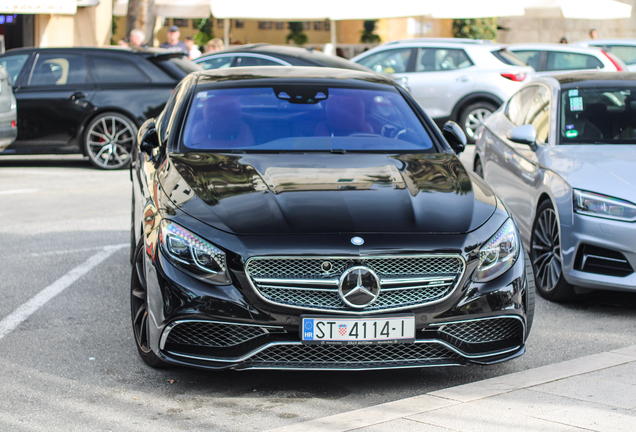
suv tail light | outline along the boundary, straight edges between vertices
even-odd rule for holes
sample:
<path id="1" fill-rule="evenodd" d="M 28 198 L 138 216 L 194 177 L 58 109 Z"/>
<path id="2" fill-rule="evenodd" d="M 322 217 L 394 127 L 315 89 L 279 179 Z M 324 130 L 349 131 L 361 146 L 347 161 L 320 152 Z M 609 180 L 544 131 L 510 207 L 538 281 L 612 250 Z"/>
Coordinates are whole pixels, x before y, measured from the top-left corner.
<path id="1" fill-rule="evenodd" d="M 617 58 L 614 55 L 603 50 L 600 51 L 610 60 L 612 64 L 616 67 L 617 71 L 624 71 L 626 70 L 624 64 Z"/>
<path id="2" fill-rule="evenodd" d="M 501 73 L 501 76 L 512 81 L 519 82 L 520 82 L 524 81 L 526 77 L 526 73 L 525 73 L 519 72 L 521 73 Z"/>

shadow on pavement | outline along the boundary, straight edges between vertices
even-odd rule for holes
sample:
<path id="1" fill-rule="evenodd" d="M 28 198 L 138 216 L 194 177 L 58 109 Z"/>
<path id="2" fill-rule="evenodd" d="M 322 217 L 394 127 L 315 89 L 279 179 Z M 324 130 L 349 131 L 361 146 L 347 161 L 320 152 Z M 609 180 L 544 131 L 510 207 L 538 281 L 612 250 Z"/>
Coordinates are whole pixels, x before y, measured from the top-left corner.
<path id="1" fill-rule="evenodd" d="M 94 169 L 93 167 L 87 158 L 80 155 L 58 156 L 24 156 L 4 155 L 0 154 L 0 168 L 5 167 L 38 168 L 76 168 L 85 169 L 87 168 Z"/>

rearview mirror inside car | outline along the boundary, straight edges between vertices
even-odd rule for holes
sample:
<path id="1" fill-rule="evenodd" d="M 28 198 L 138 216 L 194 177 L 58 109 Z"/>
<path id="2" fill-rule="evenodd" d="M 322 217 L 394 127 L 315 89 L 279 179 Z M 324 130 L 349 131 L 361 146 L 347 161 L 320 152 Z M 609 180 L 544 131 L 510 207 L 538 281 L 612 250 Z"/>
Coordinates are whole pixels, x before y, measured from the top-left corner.
<path id="1" fill-rule="evenodd" d="M 442 132 L 444 137 L 447 141 L 455 153 L 459 154 L 464 151 L 467 141 L 466 137 L 463 131 L 460 126 L 456 123 L 452 121 L 448 121 L 444 124 Z"/>
<path id="2" fill-rule="evenodd" d="M 159 138 L 157 133 L 155 124 L 154 119 L 150 119 L 143 124 L 140 132 L 142 137 L 140 141 L 139 146 L 141 151 L 151 155 L 155 148 L 159 147 Z"/>
<path id="3" fill-rule="evenodd" d="M 508 137 L 509 140 L 516 143 L 529 145 L 534 148 L 537 138 L 537 133 L 535 127 L 531 124 L 524 124 L 516 127 L 509 132 Z"/>

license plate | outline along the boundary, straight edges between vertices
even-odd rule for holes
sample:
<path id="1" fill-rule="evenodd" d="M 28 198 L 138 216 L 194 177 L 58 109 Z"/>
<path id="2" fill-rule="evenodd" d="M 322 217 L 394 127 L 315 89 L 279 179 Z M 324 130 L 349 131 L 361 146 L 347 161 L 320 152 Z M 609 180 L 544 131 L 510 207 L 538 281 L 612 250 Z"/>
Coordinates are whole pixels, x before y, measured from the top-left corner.
<path id="1" fill-rule="evenodd" d="M 307 316 L 302 316 L 301 339 L 304 344 L 369 344 L 412 343 L 415 339 L 415 317 L 411 315 L 376 318 L 355 318 Z"/>

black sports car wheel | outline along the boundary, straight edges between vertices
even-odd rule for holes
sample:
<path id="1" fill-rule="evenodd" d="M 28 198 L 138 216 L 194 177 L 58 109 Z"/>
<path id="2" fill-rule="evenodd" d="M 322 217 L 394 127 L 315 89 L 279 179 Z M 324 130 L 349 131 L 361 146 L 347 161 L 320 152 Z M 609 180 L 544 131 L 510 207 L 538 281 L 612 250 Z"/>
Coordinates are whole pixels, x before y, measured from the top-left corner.
<path id="1" fill-rule="evenodd" d="M 536 287 L 541 296 L 551 301 L 564 301 L 572 298 L 574 294 L 572 286 L 565 281 L 562 269 L 562 259 L 559 226 L 556 213 L 551 202 L 547 199 L 539 206 L 532 230 L 531 245 L 531 259 L 535 277 Z"/>
<path id="2" fill-rule="evenodd" d="M 143 239 L 136 249 L 132 271 L 131 286 L 131 314 L 133 330 L 136 344 L 139 354 L 146 364 L 154 368 L 165 367 L 169 365 L 163 361 L 154 353 L 150 347 L 148 329 L 148 321 L 149 315 L 147 301 L 147 287 L 144 269 L 144 256 Z"/>
<path id="3" fill-rule="evenodd" d="M 123 168 L 129 165 L 131 158 L 131 152 L 136 140 L 137 129 L 134 123 L 126 117 L 117 113 L 103 113 L 94 118 L 89 124 L 86 130 L 85 139 L 85 150 L 92 164 L 98 168 L 111 170 Z"/>

